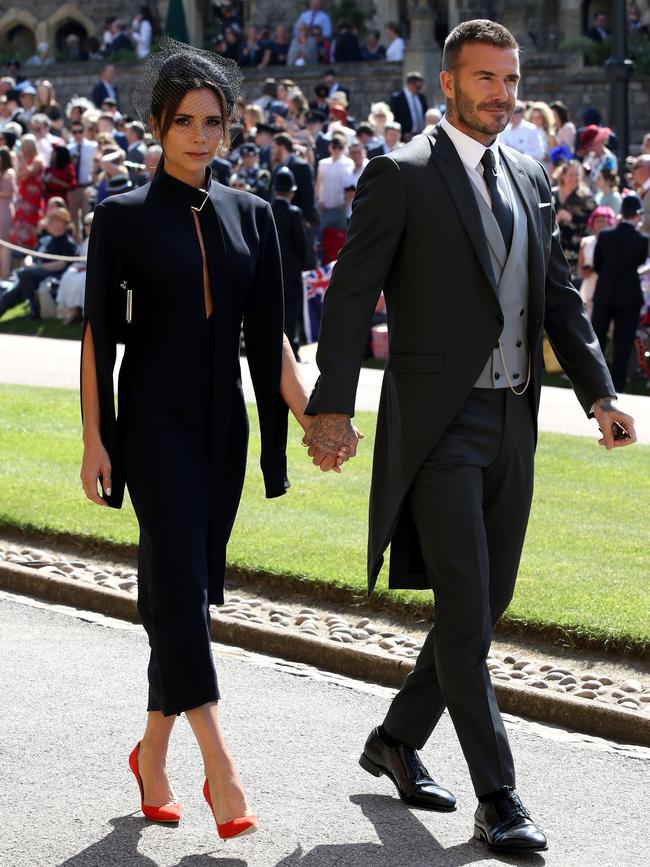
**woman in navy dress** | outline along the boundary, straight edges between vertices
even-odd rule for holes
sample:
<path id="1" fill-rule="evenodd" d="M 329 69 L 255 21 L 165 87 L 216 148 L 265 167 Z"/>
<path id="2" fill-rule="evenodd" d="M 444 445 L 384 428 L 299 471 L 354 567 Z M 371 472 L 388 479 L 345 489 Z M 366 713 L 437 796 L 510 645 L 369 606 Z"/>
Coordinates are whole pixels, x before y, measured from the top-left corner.
<path id="1" fill-rule="evenodd" d="M 209 605 L 222 603 L 226 548 L 243 487 L 249 428 L 241 384 L 239 346 L 242 323 L 249 366 L 256 394 L 262 442 L 261 463 L 267 498 L 283 495 L 289 485 L 286 471 L 287 403 L 304 427 L 306 398 L 283 327 L 283 305 L 280 255 L 270 205 L 255 196 L 212 181 L 209 164 L 220 148 L 226 148 L 241 77 L 236 64 L 171 40 L 146 63 L 153 84 L 147 89 L 146 68 L 135 104 L 161 144 L 165 155 L 151 184 L 105 200 L 95 211 L 89 245 L 82 364 L 82 408 L 84 424 L 84 452 L 81 476 L 87 497 L 99 504 L 120 508 L 126 483 L 140 526 L 138 609 L 150 641 L 148 716 L 145 734 L 128 759 L 140 788 L 143 813 L 153 820 L 177 822 L 182 813 L 166 774 L 167 746 L 176 715 L 185 712 L 202 751 L 206 776 L 204 792 L 223 838 L 256 829 L 233 760 L 224 742 L 217 711 L 219 689 L 211 651 Z M 112 376 L 117 341 L 126 344 L 119 377 L 117 418 L 115 414 Z"/>

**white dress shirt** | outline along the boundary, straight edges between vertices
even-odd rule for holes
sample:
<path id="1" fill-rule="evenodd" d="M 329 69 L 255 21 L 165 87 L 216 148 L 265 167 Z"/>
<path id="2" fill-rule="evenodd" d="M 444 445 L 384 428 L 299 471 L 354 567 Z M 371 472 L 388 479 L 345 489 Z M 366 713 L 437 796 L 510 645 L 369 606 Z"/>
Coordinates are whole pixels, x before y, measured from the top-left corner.
<path id="1" fill-rule="evenodd" d="M 79 186 L 87 186 L 92 184 L 93 179 L 94 159 L 98 145 L 96 141 L 92 141 L 84 138 L 81 143 L 81 148 L 79 162 L 77 168 L 77 182 Z M 79 147 L 76 143 L 69 145 L 69 150 L 75 163 Z"/>
<path id="2" fill-rule="evenodd" d="M 294 25 L 293 36 L 297 35 L 299 24 L 305 24 L 310 28 L 314 26 L 320 27 L 323 37 L 328 38 L 332 35 L 332 26 L 330 16 L 323 10 L 315 10 L 308 9 L 299 15 Z"/>
<path id="3" fill-rule="evenodd" d="M 544 139 L 542 137 L 543 131 L 530 122 L 522 119 L 518 125 L 514 128 L 510 122 L 505 130 L 499 136 L 501 142 L 506 145 L 539 161 L 544 159 L 546 152 L 546 147 Z"/>
<path id="4" fill-rule="evenodd" d="M 400 37 L 396 37 L 388 46 L 386 49 L 386 53 L 385 57 L 386 61 L 395 62 L 402 61 L 404 58 L 405 45 L 404 40 Z"/>
<path id="5" fill-rule="evenodd" d="M 344 190 L 347 185 L 350 173 L 354 168 L 354 163 L 350 158 L 342 155 L 335 160 L 331 157 L 321 159 L 318 164 L 317 187 L 318 203 L 321 208 L 336 208 L 343 207 L 345 203 L 345 197 Z"/>
<path id="6" fill-rule="evenodd" d="M 451 124 L 444 116 L 439 125 L 450 138 L 466 170 L 468 176 L 490 208 L 492 207 L 491 198 L 484 176 L 483 166 L 481 161 L 487 148 L 482 144 L 464 133 Z M 512 197 L 509 184 L 505 174 L 500 165 L 499 143 L 498 138 L 489 148 L 494 156 L 497 173 L 497 184 L 512 206 Z"/>

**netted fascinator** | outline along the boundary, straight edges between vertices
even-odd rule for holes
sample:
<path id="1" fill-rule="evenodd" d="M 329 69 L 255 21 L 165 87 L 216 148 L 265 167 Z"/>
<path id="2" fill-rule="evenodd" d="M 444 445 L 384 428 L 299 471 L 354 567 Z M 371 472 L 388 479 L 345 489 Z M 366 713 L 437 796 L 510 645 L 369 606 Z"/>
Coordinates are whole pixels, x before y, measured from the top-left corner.
<path id="1" fill-rule="evenodd" d="M 236 62 L 209 51 L 202 50 L 165 36 L 160 39 L 159 48 L 144 61 L 138 71 L 138 81 L 133 96 L 134 107 L 146 129 L 153 133 L 152 118 L 159 122 L 171 107 L 175 108 L 190 90 L 207 88 L 221 91 L 225 100 L 226 115 L 223 119 L 224 127 L 236 120 L 237 101 L 242 93 L 243 74 Z"/>

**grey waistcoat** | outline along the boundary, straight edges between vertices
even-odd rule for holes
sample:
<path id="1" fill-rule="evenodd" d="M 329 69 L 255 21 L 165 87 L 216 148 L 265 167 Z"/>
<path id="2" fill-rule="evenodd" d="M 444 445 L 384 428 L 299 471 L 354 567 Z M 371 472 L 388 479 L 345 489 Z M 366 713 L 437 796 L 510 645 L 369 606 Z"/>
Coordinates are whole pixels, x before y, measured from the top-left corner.
<path id="1" fill-rule="evenodd" d="M 518 390 L 526 383 L 529 362 L 527 336 L 529 282 L 528 269 L 528 235 L 526 214 L 512 183 L 508 180 L 510 199 L 514 214 L 513 236 L 509 256 L 498 224 L 490 208 L 474 183 L 470 181 L 478 205 L 486 235 L 491 262 L 497 285 L 497 294 L 504 319 L 504 325 L 501 337 L 503 352 L 513 386 Z M 507 388 L 508 384 L 498 346 L 496 345 L 474 387 L 483 388 Z M 501 170 L 507 172 L 501 161 Z"/>

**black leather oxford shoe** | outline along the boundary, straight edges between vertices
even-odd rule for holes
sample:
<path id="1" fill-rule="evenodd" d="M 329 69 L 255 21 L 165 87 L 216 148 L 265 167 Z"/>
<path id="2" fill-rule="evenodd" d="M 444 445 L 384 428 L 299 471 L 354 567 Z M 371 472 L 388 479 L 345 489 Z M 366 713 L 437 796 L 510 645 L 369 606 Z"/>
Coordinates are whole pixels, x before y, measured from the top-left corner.
<path id="1" fill-rule="evenodd" d="M 474 837 L 487 843 L 488 848 L 499 851 L 524 852 L 545 850 L 547 846 L 546 836 L 536 825 L 514 789 L 508 789 L 503 795 L 494 800 L 484 803 L 479 803 L 475 816 Z"/>
<path id="2" fill-rule="evenodd" d="M 438 785 L 432 778 L 422 763 L 416 750 L 403 744 L 396 747 L 390 747 L 386 745 L 375 728 L 368 737 L 359 762 L 362 768 L 377 777 L 384 774 L 390 778 L 395 785 L 401 799 L 413 806 L 440 811 L 453 811 L 456 807 L 456 799 L 453 794 Z"/>

